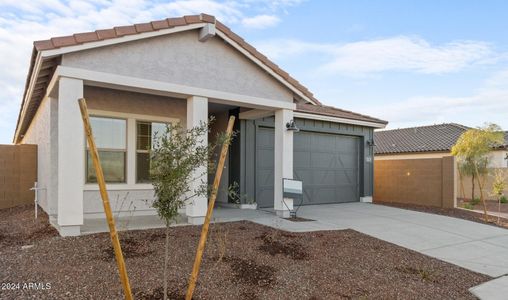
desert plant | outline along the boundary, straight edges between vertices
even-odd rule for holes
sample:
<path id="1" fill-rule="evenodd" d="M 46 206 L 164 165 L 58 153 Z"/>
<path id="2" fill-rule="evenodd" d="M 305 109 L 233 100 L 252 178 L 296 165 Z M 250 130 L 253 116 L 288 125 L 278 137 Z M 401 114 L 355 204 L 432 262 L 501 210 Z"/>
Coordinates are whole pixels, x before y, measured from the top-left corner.
<path id="1" fill-rule="evenodd" d="M 478 186 L 480 190 L 480 200 L 483 205 L 485 222 L 486 220 L 488 223 L 488 216 L 484 194 L 484 184 L 485 176 L 488 172 L 489 154 L 493 147 L 496 147 L 504 143 L 504 133 L 498 125 L 492 124 L 487 124 L 486 126 L 478 128 L 473 128 L 468 130 L 462 134 L 456 143 L 452 148 L 451 153 L 458 158 L 459 161 L 466 162 L 466 161 L 472 165 Z"/>
<path id="2" fill-rule="evenodd" d="M 503 197 L 502 195 L 499 199 L 500 203 L 504 204 L 508 203 L 508 201 L 507 197 L 503 195 Z"/>
<path id="3" fill-rule="evenodd" d="M 503 194 L 505 189 L 506 189 L 506 179 L 504 174 L 502 170 L 498 169 L 497 169 L 494 174 L 494 179 L 492 187 L 492 195 L 496 197 L 498 200 L 498 216 L 497 221 L 499 224 L 500 218 L 501 203 L 501 199 L 503 196 L 506 202 L 506 198 Z"/>
<path id="4" fill-rule="evenodd" d="M 474 206 L 475 205 L 479 204 L 480 202 L 480 198 L 476 197 L 474 197 L 470 202 L 470 204 Z"/>
<path id="5" fill-rule="evenodd" d="M 464 203 L 463 208 L 470 210 L 473 210 L 474 208 L 474 206 L 472 204 L 468 203 Z"/>

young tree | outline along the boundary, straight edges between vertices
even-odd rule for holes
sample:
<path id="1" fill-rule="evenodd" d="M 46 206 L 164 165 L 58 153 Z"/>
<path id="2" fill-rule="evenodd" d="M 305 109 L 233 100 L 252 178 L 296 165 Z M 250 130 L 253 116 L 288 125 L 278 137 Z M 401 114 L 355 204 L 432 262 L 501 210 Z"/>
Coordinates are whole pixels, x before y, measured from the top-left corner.
<path id="1" fill-rule="evenodd" d="M 198 126 L 186 130 L 180 124 L 168 125 L 164 133 L 156 133 L 150 153 L 150 177 L 153 185 L 156 198 L 153 205 L 159 216 L 166 224 L 164 275 L 164 299 L 167 299 L 168 268 L 170 237 L 170 227 L 179 214 L 178 210 L 184 207 L 189 201 L 198 196 L 209 196 L 212 186 L 200 179 L 215 171 L 218 153 L 216 149 L 225 143 L 231 143 L 234 133 L 230 137 L 224 132 L 217 134 L 214 143 L 202 143 L 202 137 L 209 134 L 210 124 L 214 121 L 213 117 L 207 122 L 203 122 Z"/>
<path id="2" fill-rule="evenodd" d="M 498 201 L 498 216 L 497 221 L 499 224 L 500 218 L 501 198 L 502 197 L 507 184 L 506 185 L 506 180 L 505 175 L 501 169 L 496 169 L 495 173 L 494 174 L 494 179 L 492 187 L 492 195 L 496 197 Z"/>
<path id="3" fill-rule="evenodd" d="M 473 128 L 468 130 L 462 134 L 456 143 L 452 148 L 451 153 L 458 158 L 459 162 L 467 162 L 470 164 L 479 187 L 480 191 L 480 199 L 483 205 L 484 211 L 484 218 L 488 223 L 488 217 L 484 195 L 484 180 L 485 176 L 488 172 L 489 154 L 493 147 L 501 146 L 504 142 L 504 134 L 499 126 L 495 124 L 488 124 L 483 127 Z"/>

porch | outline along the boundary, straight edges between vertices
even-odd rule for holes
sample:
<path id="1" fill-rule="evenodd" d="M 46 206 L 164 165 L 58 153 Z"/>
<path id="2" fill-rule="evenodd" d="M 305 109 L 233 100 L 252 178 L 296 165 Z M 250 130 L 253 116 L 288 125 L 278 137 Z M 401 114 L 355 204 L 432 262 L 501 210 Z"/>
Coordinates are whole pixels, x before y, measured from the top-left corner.
<path id="1" fill-rule="evenodd" d="M 282 204 L 282 178 L 292 178 L 292 131 L 286 130 L 286 124 L 293 119 L 294 104 L 287 99 L 273 100 L 203 89 L 196 89 L 168 84 L 164 86 L 158 85 L 156 90 L 148 83 L 136 84 L 135 80 L 120 76 L 59 66 L 55 72 L 58 79 L 50 88 L 50 108 L 58 134 L 56 143 L 50 147 L 56 147 L 58 171 L 54 189 L 50 188 L 49 194 L 54 194 L 53 201 L 49 206 L 55 209 L 49 213 L 52 224 L 57 227 L 62 235 L 78 235 L 83 232 L 92 232 L 100 229 L 93 223 L 103 215 L 101 201 L 97 185 L 94 181 L 94 172 L 87 156 L 82 154 L 86 147 L 77 99 L 84 97 L 88 103 L 90 115 L 101 123 L 110 122 L 93 130 L 102 157 L 106 180 L 110 179 L 107 185 L 113 211 L 121 218 L 128 218 L 134 209 L 134 216 L 147 226 L 153 226 L 150 217 L 156 214 L 151 205 L 153 198 L 153 189 L 147 178 L 148 164 L 139 162 L 147 159 L 147 151 L 143 152 L 154 133 L 153 129 L 142 137 L 140 131 L 143 125 L 148 129 L 164 123 L 180 123 L 189 128 L 206 121 L 212 116 L 216 118 L 209 135 L 202 138 L 203 143 L 215 137 L 216 133 L 225 129 L 228 117 L 233 114 L 242 120 L 275 115 L 275 136 L 274 145 L 277 164 L 274 168 L 274 207 L 278 215 L 288 216 L 288 207 Z M 204 197 L 192 199 L 181 213 L 186 217 L 185 222 L 192 224 L 202 224 L 208 200 Z M 228 164 L 220 186 L 225 190 L 229 183 Z M 220 192 L 218 202 L 228 202 L 227 195 Z M 214 178 L 200 178 L 205 182 Z M 197 94 L 185 94 L 196 90 Z"/>

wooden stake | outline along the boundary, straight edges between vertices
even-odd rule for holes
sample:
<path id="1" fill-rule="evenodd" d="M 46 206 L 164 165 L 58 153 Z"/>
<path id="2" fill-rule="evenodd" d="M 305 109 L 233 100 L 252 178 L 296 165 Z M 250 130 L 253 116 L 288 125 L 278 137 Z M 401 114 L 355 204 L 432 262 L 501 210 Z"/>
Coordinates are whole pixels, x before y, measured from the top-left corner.
<path id="1" fill-rule="evenodd" d="M 106 217 L 109 228 L 117 264 L 124 291 L 125 299 L 132 300 L 133 298 L 125 264 L 117 231 L 116 230 L 115 224 L 110 205 L 109 198 L 106 188 L 105 181 L 97 149 L 93 136 L 85 98 L 78 99 L 86 135 L 95 170 Z"/>
<path id="2" fill-rule="evenodd" d="M 199 244 L 197 250 L 192 272 L 189 280 L 189 284 L 186 295 L 186 300 L 191 300 L 194 292 L 200 267 L 205 246 L 207 238 L 210 221 L 213 213 L 214 204 L 216 199 L 218 187 L 220 183 L 222 173 L 224 166 L 227 153 L 229 145 L 229 142 L 227 142 L 222 145 L 221 153 L 218 164 L 210 198 L 208 205 L 207 213 L 202 228 Z M 230 137 L 231 138 L 235 117 L 231 116 L 228 124 L 226 133 L 229 141 Z"/>

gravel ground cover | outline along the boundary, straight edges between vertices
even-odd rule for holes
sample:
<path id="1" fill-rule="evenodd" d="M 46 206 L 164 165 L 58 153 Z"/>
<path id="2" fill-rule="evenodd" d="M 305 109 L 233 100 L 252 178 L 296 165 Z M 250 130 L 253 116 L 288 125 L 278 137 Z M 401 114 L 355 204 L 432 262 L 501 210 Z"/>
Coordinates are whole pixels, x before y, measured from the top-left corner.
<path id="1" fill-rule="evenodd" d="M 467 289 L 490 279 L 490 278 L 351 230 L 304 233 L 290 233 L 248 222 L 235 222 L 212 225 L 210 234 L 194 299 L 474 299 Z M 16 240 L 9 238 L 0 244 L 0 276 L 2 283 L 39 283 L 48 289 L 28 289 L 0 290 L 0 299 L 121 299 L 122 293 L 108 234 L 98 234 L 68 238 L 58 237 L 45 231 L 42 235 L 32 234 L 22 224 L 29 222 L 28 214 L 21 218 L 23 214 L 1 212 L 1 233 L 7 233 L 13 228 L 27 233 Z M 136 299 L 162 299 L 162 268 L 164 248 L 164 229 L 120 232 L 121 240 L 132 287 Z M 180 226 L 171 229 L 171 248 L 169 290 L 171 299 L 182 299 L 200 233 L 201 226 Z M 20 249 L 25 244 L 33 244 L 32 248 Z"/>
<path id="2" fill-rule="evenodd" d="M 483 213 L 478 213 L 476 212 L 458 208 L 443 208 L 410 204 L 406 204 L 389 202 L 375 202 L 375 204 L 379 204 L 389 206 L 406 209 L 442 215 L 463 219 L 476 222 L 504 228 L 508 228 L 508 219 L 500 218 L 500 222 L 497 223 L 498 218 L 493 216 L 489 216 L 489 222 L 485 222 Z M 482 206 L 479 207 L 483 210 Z"/>
<path id="3" fill-rule="evenodd" d="M 486 200 L 487 211 L 497 213 L 499 208 L 500 208 L 500 212 L 503 213 L 508 214 L 508 203 L 502 203 L 499 205 L 498 201 L 494 200 Z M 470 203 L 470 200 L 460 199 L 459 198 L 457 206 L 462 207 L 467 203 Z M 483 212 L 483 205 L 480 201 L 480 203 L 474 205 L 473 208 L 476 210 L 482 210 Z"/>

